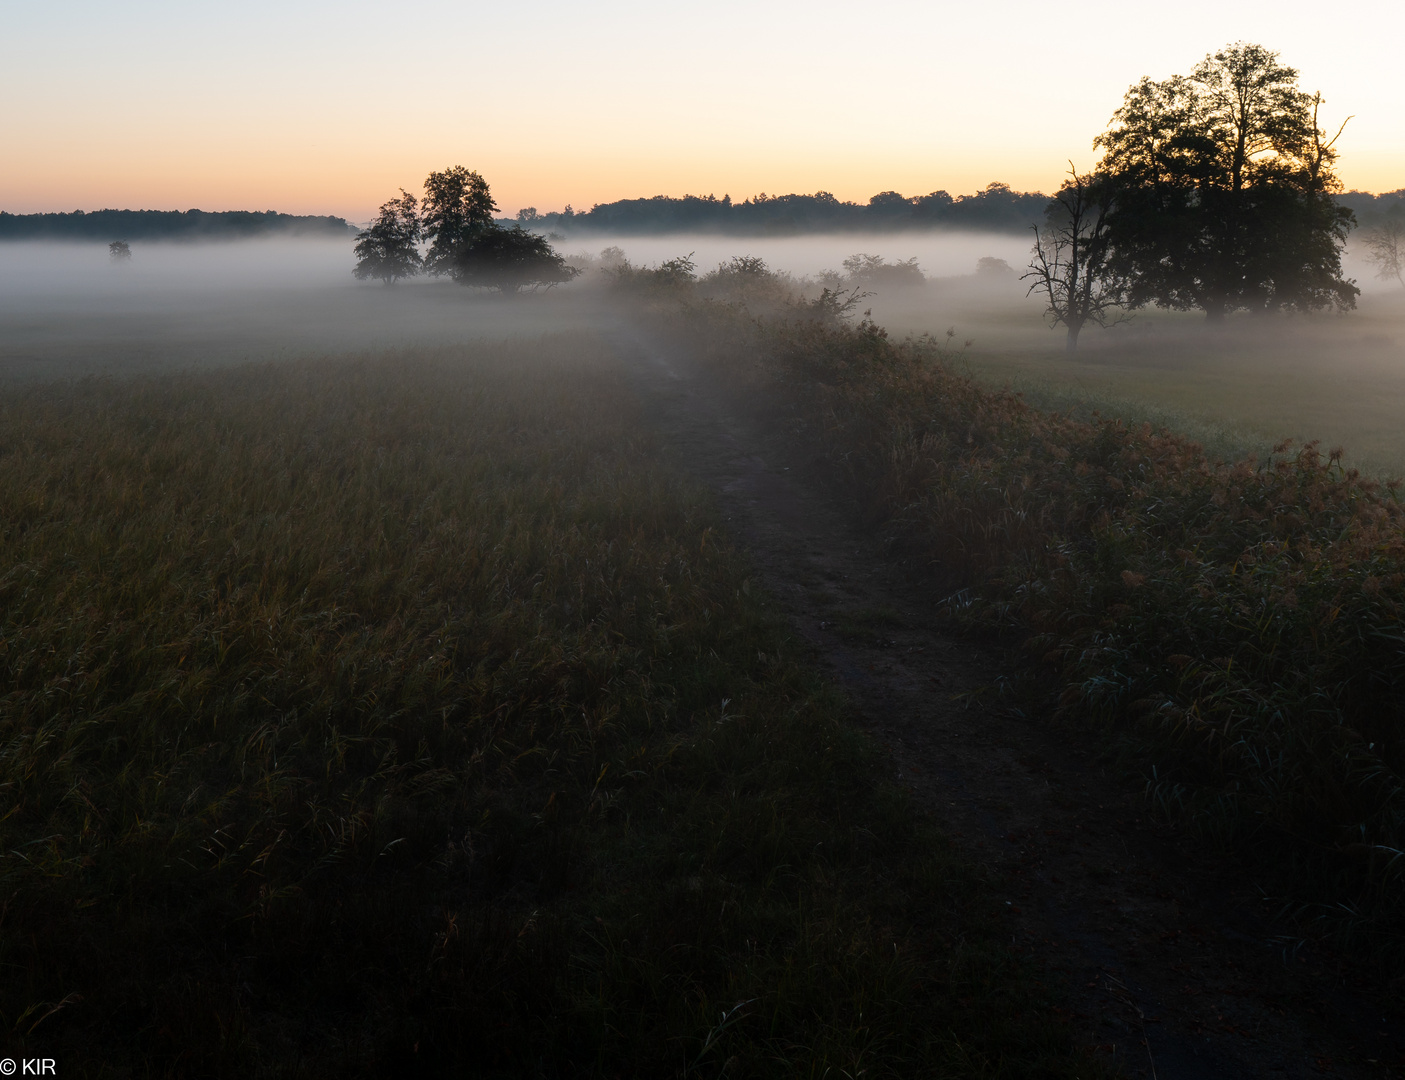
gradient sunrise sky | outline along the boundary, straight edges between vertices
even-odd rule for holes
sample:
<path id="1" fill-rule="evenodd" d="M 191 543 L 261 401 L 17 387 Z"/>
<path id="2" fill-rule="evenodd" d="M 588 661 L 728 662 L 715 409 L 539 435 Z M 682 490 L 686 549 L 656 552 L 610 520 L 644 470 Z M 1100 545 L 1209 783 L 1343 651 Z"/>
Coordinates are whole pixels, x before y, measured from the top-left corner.
<path id="1" fill-rule="evenodd" d="M 1091 144 L 1134 80 L 1188 71 L 1204 54 L 1239 39 L 1264 43 L 1301 71 L 1303 89 L 1323 91 L 1329 127 L 1355 114 L 1341 141 L 1340 174 L 1348 187 L 1378 191 L 1405 188 L 1405 83 L 1400 74 L 1405 5 L 1377 0 L 1337 9 L 1319 3 L 1192 0 L 1169 6 L 1095 0 L 1073 6 L 1030 2 L 720 2 L 688 5 L 629 0 L 521 5 L 451 2 L 25 3 L 4 0 L 0 39 L 0 209 L 17 212 L 104 208 L 266 209 L 367 218 L 402 186 L 416 191 L 428 171 L 460 163 L 484 173 L 504 211 L 531 205 L 546 210 L 651 194 L 830 192 L 861 201 L 882 190 L 971 192 L 996 179 L 1023 190 L 1053 190 L 1072 159 L 1081 169 L 1094 161 Z"/>

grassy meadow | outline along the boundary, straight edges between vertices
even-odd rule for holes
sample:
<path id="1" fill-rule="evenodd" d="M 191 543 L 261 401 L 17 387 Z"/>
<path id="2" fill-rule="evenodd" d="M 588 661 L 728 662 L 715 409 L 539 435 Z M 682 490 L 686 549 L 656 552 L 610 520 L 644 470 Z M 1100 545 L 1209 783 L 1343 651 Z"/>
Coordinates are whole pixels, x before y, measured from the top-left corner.
<path id="1" fill-rule="evenodd" d="M 1088 328 L 1074 357 L 1064 353 L 1061 330 L 1049 330 L 1036 300 L 1024 298 L 1024 287 L 1012 276 L 1007 280 L 951 279 L 870 301 L 876 319 L 897 335 L 956 330 L 957 345 L 971 339 L 957 366 L 987 387 L 1015 389 L 1040 408 L 1090 417 L 1093 408 L 1135 423 L 1167 424 L 1201 442 L 1215 455 L 1228 458 L 1254 453 L 1263 458 L 1273 445 L 1289 437 L 1299 444 L 1314 440 L 1329 448 L 1344 447 L 1347 464 L 1382 478 L 1405 475 L 1405 290 L 1376 288 L 1366 292 L 1353 313 L 1264 318 L 1241 314 L 1221 327 L 1206 326 L 1203 314 L 1140 310 L 1129 323 L 1107 330 Z"/>
<path id="2" fill-rule="evenodd" d="M 151 376 L 7 385 L 0 403 L 0 1032 L 8 1053 L 57 1057 L 63 1076 L 379 1075 L 1054 1076 L 1089 1072 L 1050 1004 L 1007 953 L 991 891 L 880 777 L 872 748 L 845 722 L 844 705 L 806 669 L 703 493 L 665 471 L 625 376 L 595 338 L 575 335 Z"/>

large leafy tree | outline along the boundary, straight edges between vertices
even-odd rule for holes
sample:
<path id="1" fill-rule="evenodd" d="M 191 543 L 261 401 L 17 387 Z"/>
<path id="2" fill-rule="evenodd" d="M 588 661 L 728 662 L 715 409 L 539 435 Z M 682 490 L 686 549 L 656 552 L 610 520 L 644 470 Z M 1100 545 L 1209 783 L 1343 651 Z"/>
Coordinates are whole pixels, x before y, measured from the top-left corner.
<path id="1" fill-rule="evenodd" d="M 421 236 L 421 226 L 416 197 L 401 189 L 401 196 L 382 205 L 377 218 L 369 227 L 358 234 L 354 250 L 358 260 L 353 272 L 358 279 L 376 278 L 390 284 L 418 273 L 424 263 L 417 247 Z"/>
<path id="2" fill-rule="evenodd" d="M 454 274 L 463 254 L 480 235 L 495 228 L 494 213 L 498 208 L 491 196 L 488 184 L 480 174 L 460 166 L 453 166 L 440 172 L 431 172 L 425 182 L 421 217 L 424 236 L 430 245 L 425 258 L 426 269 L 435 274 Z"/>
<path id="3" fill-rule="evenodd" d="M 1191 74 L 1159 82 L 1146 78 L 1130 89 L 1107 130 L 1094 143 L 1105 151 L 1101 167 L 1114 191 L 1106 221 L 1114 271 L 1127 282 L 1129 303 L 1204 310 L 1212 320 L 1240 308 L 1264 311 L 1353 307 L 1359 290 L 1341 274 L 1341 252 L 1354 218 L 1330 197 L 1341 188 L 1333 169 L 1336 143 L 1317 126 L 1321 97 L 1300 91 L 1297 71 L 1280 63 L 1277 54 L 1258 45 L 1238 43 L 1204 59 Z"/>

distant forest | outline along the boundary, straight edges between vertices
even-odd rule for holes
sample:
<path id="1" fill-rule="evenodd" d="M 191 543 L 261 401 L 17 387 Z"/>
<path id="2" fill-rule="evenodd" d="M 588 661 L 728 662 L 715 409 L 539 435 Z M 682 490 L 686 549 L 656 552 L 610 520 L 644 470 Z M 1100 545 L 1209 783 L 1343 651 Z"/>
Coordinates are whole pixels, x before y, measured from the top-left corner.
<path id="1" fill-rule="evenodd" d="M 105 209 L 101 211 L 15 215 L 0 210 L 0 240 L 93 240 L 97 241 L 179 239 L 221 240 L 249 238 L 277 233 L 311 237 L 347 238 L 357 230 L 341 217 L 292 215 L 269 211 L 262 212 L 242 211 L 206 212 L 196 209 L 184 211 L 132 210 Z"/>
<path id="2" fill-rule="evenodd" d="M 1337 203 L 1353 211 L 1359 226 L 1368 228 L 1377 227 L 1389 220 L 1405 223 L 1405 188 L 1376 195 L 1366 192 L 1352 191 L 1335 195 Z"/>
<path id="3" fill-rule="evenodd" d="M 1051 197 L 1037 192 L 1016 192 L 1004 183 L 992 183 L 983 191 L 955 198 L 944 191 L 909 198 L 891 190 L 874 196 L 866 204 L 840 200 L 826 191 L 810 195 L 756 196 L 738 204 L 728 197 L 700 196 L 636 198 L 595 205 L 591 210 L 542 213 L 529 207 L 517 214 L 516 222 L 527 228 L 572 233 L 656 234 L 674 232 L 712 232 L 739 235 L 782 235 L 823 232 L 911 231 L 937 228 L 1026 233 L 1033 224 L 1042 222 Z M 1339 203 L 1353 210 L 1362 225 L 1374 225 L 1388 216 L 1405 218 L 1405 189 L 1379 195 L 1355 191 L 1336 196 Z"/>
<path id="4" fill-rule="evenodd" d="M 739 235 L 783 235 L 820 232 L 900 231 L 947 228 L 993 231 L 1024 231 L 1041 218 L 1050 196 L 1040 193 L 1015 191 L 1004 183 L 993 183 L 977 194 L 953 197 L 943 190 L 911 198 L 890 190 L 873 196 L 866 204 L 841 200 L 828 192 L 771 196 L 763 193 L 737 203 L 728 196 L 656 196 L 597 204 L 590 211 L 576 212 L 569 206 L 562 212 L 540 213 L 529 207 L 520 212 L 515 220 L 524 227 L 576 233 L 652 234 L 674 232 L 712 232 Z"/>
<path id="5" fill-rule="evenodd" d="M 764 193 L 736 203 L 727 196 L 656 196 L 597 204 L 588 211 L 539 212 L 530 206 L 502 224 L 516 223 L 535 232 L 645 234 L 696 232 L 759 236 L 833 232 L 867 232 L 954 229 L 1022 233 L 1042 220 L 1051 197 L 1042 193 L 1013 191 L 1007 184 L 993 183 L 979 193 L 954 197 L 943 191 L 909 198 L 891 190 L 871 197 L 866 204 L 841 200 L 827 192 L 770 196 Z M 99 211 L 18 215 L 0 211 L 0 240 L 82 240 L 241 239 L 278 233 L 309 237 L 338 238 L 355 236 L 357 229 L 341 217 L 242 211 L 210 212 L 103 209 Z M 1376 226 L 1389 219 L 1405 221 L 1405 189 L 1377 195 L 1354 191 L 1336 195 L 1338 203 L 1352 210 L 1361 226 Z"/>

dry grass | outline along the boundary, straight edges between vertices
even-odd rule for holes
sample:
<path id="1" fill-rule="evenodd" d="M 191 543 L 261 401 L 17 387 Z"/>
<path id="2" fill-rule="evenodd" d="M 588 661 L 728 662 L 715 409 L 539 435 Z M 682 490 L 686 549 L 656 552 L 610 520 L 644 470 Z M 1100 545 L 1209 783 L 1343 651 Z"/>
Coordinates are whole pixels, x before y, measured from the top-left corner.
<path id="1" fill-rule="evenodd" d="M 513 1075 L 1063 1075 L 1085 1070 L 1052 1012 L 1003 947 L 987 893 L 883 782 L 838 702 L 804 669 L 701 495 L 660 470 L 637 404 L 599 344 L 558 340 L 11 390 L 0 407 L 0 1025 L 13 1052 L 57 1056 L 64 1075 L 436 1074 Z"/>

